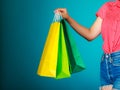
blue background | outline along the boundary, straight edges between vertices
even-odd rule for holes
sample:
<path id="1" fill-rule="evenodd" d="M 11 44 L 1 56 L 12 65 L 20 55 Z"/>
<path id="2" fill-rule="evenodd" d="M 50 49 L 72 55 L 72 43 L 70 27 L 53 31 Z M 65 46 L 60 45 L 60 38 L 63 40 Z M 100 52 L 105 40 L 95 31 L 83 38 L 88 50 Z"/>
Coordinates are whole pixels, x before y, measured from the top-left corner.
<path id="1" fill-rule="evenodd" d="M 49 28 L 53 18 L 54 14 L 53 12 L 55 9 L 60 7 L 67 8 L 70 15 L 73 18 L 79 23 L 89 28 L 93 23 L 96 18 L 95 14 L 101 6 L 106 0 L 1 0 L 1 6 L 0 4 L 1 12 L 0 20 L 1 22 L 1 27 L 0 31 L 1 41 L 0 48 L 1 46 L 0 68 L 0 83 L 1 81 L 0 88 L 2 90 L 98 90 L 99 84 L 100 83 L 99 78 L 99 65 L 102 52 L 102 40 L 101 36 L 91 42 L 89 42 L 79 35 L 71 28 L 69 27 L 74 37 L 77 44 L 79 50 L 83 58 L 84 62 L 86 66 L 86 70 L 83 71 L 72 75 L 72 77 L 67 79 L 57 80 L 49 78 L 41 77 L 36 74 L 42 52 Z"/>

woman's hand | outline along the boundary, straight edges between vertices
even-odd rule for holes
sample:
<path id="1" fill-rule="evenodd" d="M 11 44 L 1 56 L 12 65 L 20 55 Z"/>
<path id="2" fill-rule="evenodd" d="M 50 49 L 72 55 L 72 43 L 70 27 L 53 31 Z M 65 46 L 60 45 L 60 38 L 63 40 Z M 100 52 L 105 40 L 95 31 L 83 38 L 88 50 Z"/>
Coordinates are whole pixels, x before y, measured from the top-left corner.
<path id="1" fill-rule="evenodd" d="M 71 16 L 69 16 L 66 8 L 59 8 L 54 11 L 56 13 L 60 13 L 64 19 L 67 19 Z"/>

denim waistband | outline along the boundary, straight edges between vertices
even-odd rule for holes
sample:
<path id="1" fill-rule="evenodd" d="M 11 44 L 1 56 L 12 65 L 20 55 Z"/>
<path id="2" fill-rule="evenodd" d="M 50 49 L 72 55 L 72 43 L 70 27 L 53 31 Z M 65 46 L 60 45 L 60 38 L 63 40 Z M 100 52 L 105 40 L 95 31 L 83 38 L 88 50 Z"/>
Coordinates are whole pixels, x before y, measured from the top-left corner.
<path id="1" fill-rule="evenodd" d="M 104 53 L 105 56 L 109 56 L 113 57 L 119 55 L 120 55 L 120 51 L 118 51 L 108 54 Z"/>

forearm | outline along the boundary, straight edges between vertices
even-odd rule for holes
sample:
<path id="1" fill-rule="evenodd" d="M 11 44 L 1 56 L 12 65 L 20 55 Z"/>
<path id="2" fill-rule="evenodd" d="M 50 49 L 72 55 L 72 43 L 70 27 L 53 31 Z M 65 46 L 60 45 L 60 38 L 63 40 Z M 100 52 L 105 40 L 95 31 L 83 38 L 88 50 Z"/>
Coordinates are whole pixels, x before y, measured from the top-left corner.
<path id="1" fill-rule="evenodd" d="M 60 8 L 54 11 L 56 12 L 60 12 L 60 13 L 65 20 L 66 18 L 66 21 L 70 24 L 72 28 L 82 36 L 88 40 L 90 41 L 96 38 L 101 32 L 102 19 L 99 17 L 98 16 L 94 23 L 90 28 L 90 29 L 87 28 L 79 24 L 69 16 L 66 9 L 64 8 Z"/>
<path id="2" fill-rule="evenodd" d="M 91 40 L 90 31 L 89 29 L 79 24 L 73 19 L 70 17 L 69 16 L 66 20 L 76 32 L 77 32 L 86 39 L 90 41 Z"/>

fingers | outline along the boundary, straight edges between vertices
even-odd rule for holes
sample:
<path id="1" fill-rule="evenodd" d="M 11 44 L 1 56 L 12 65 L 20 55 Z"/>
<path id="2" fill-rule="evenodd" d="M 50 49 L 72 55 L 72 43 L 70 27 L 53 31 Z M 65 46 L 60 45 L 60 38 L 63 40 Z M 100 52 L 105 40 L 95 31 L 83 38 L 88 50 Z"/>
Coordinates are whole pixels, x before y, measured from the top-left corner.
<path id="1" fill-rule="evenodd" d="M 55 10 L 54 13 L 59 13 L 57 12 L 62 13 L 66 12 L 66 8 L 59 8 Z"/>
<path id="2" fill-rule="evenodd" d="M 68 14 L 67 12 L 67 9 L 65 8 L 56 8 L 58 9 L 54 10 L 54 13 L 58 13 L 65 19 L 70 16 Z"/>

